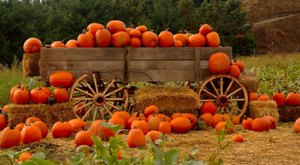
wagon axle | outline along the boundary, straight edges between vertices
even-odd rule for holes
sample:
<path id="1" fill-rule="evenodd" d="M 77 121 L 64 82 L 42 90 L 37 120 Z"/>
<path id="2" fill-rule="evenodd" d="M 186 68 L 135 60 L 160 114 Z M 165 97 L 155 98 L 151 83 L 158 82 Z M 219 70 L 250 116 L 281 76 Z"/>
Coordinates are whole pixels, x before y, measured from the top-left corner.
<path id="1" fill-rule="evenodd" d="M 226 95 L 219 95 L 216 100 L 217 104 L 221 107 L 227 107 L 229 105 L 230 101 Z"/>

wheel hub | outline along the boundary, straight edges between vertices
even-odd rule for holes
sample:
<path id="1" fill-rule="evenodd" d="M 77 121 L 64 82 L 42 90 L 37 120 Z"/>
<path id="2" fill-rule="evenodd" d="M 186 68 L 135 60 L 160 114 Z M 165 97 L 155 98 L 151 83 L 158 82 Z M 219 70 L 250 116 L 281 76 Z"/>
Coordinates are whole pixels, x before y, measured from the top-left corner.
<path id="1" fill-rule="evenodd" d="M 105 104 L 106 100 L 104 95 L 102 94 L 96 94 L 93 99 L 94 104 L 96 104 L 98 106 L 103 106 L 101 105 Z"/>
<path id="2" fill-rule="evenodd" d="M 227 107 L 230 102 L 227 96 L 225 95 L 221 95 L 217 97 L 217 104 L 221 107 Z"/>

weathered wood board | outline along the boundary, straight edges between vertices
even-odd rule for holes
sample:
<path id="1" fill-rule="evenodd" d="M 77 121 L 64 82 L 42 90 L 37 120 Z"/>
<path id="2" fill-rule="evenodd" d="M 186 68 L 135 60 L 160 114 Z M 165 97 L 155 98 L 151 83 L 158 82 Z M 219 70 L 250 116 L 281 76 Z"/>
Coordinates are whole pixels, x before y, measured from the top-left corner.
<path id="1" fill-rule="evenodd" d="M 219 47 L 215 48 L 209 47 L 197 47 L 193 48 L 189 47 L 177 48 L 164 48 L 160 47 L 152 48 L 134 48 L 126 47 L 124 48 L 64 48 L 42 48 L 41 53 L 41 57 L 39 62 L 40 70 L 40 74 L 43 81 L 47 82 L 50 74 L 56 71 L 65 70 L 73 72 L 76 78 L 88 72 L 98 71 L 102 73 L 102 77 L 106 80 L 110 80 L 117 77 L 126 82 L 143 81 L 199 81 L 204 79 L 209 76 L 208 65 L 208 59 L 210 55 L 216 52 L 223 52 L 231 56 L 232 52 L 232 47 Z"/>

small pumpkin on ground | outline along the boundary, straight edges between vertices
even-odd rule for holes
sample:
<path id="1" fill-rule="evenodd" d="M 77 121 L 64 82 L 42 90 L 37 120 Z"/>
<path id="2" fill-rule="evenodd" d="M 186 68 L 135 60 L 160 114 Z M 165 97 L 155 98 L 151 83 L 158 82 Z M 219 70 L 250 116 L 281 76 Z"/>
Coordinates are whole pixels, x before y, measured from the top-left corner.
<path id="1" fill-rule="evenodd" d="M 32 125 L 25 125 L 21 132 L 21 142 L 25 144 L 26 144 L 38 141 L 42 139 L 42 133 L 40 128 L 36 126 Z"/>
<path id="2" fill-rule="evenodd" d="M 190 131 L 192 126 L 190 120 L 185 117 L 181 116 L 183 117 L 178 117 L 172 120 L 170 123 L 172 130 L 175 133 L 186 133 Z"/>
<path id="3" fill-rule="evenodd" d="M 94 143 L 91 138 L 93 136 L 94 136 L 93 132 L 89 130 L 82 130 L 78 132 L 77 132 L 75 136 L 75 143 L 76 147 L 80 146 L 81 145 L 85 145 L 92 146 Z"/>
<path id="4" fill-rule="evenodd" d="M 58 121 L 55 123 L 54 124 L 52 128 L 52 134 L 53 138 L 66 138 L 70 137 L 73 131 L 73 127 L 72 126 L 69 122 L 64 122 Z"/>
<path id="5" fill-rule="evenodd" d="M 145 146 L 146 142 L 145 136 L 142 130 L 140 129 L 131 129 L 128 134 L 127 139 L 127 143 L 130 148 L 140 147 L 141 146 Z"/>
<path id="6" fill-rule="evenodd" d="M 14 146 L 19 146 L 21 141 L 21 131 L 15 128 L 14 129 L 12 125 L 8 126 L 3 130 L 0 133 L 0 147 L 3 148 L 10 148 Z"/>

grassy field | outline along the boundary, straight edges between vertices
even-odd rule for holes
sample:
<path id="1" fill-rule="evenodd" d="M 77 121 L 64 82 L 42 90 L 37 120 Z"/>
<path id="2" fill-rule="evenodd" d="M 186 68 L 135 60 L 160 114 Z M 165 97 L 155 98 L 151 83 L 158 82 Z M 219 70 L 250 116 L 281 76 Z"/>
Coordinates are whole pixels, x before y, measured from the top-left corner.
<path id="1" fill-rule="evenodd" d="M 290 91 L 300 91 L 300 53 L 295 53 L 291 54 L 272 54 L 260 55 L 238 58 L 245 62 L 245 67 L 247 72 L 254 72 L 260 79 L 258 93 L 267 93 L 271 95 L 274 92 L 279 90 L 287 93 Z M 0 106 L 2 106 L 9 103 L 9 92 L 11 88 L 19 83 L 29 85 L 29 89 L 33 87 L 37 84 L 38 77 L 34 78 L 29 78 L 23 77 L 22 73 L 22 69 L 21 65 L 14 64 L 11 69 L 5 68 L 2 70 L 0 70 Z"/>

